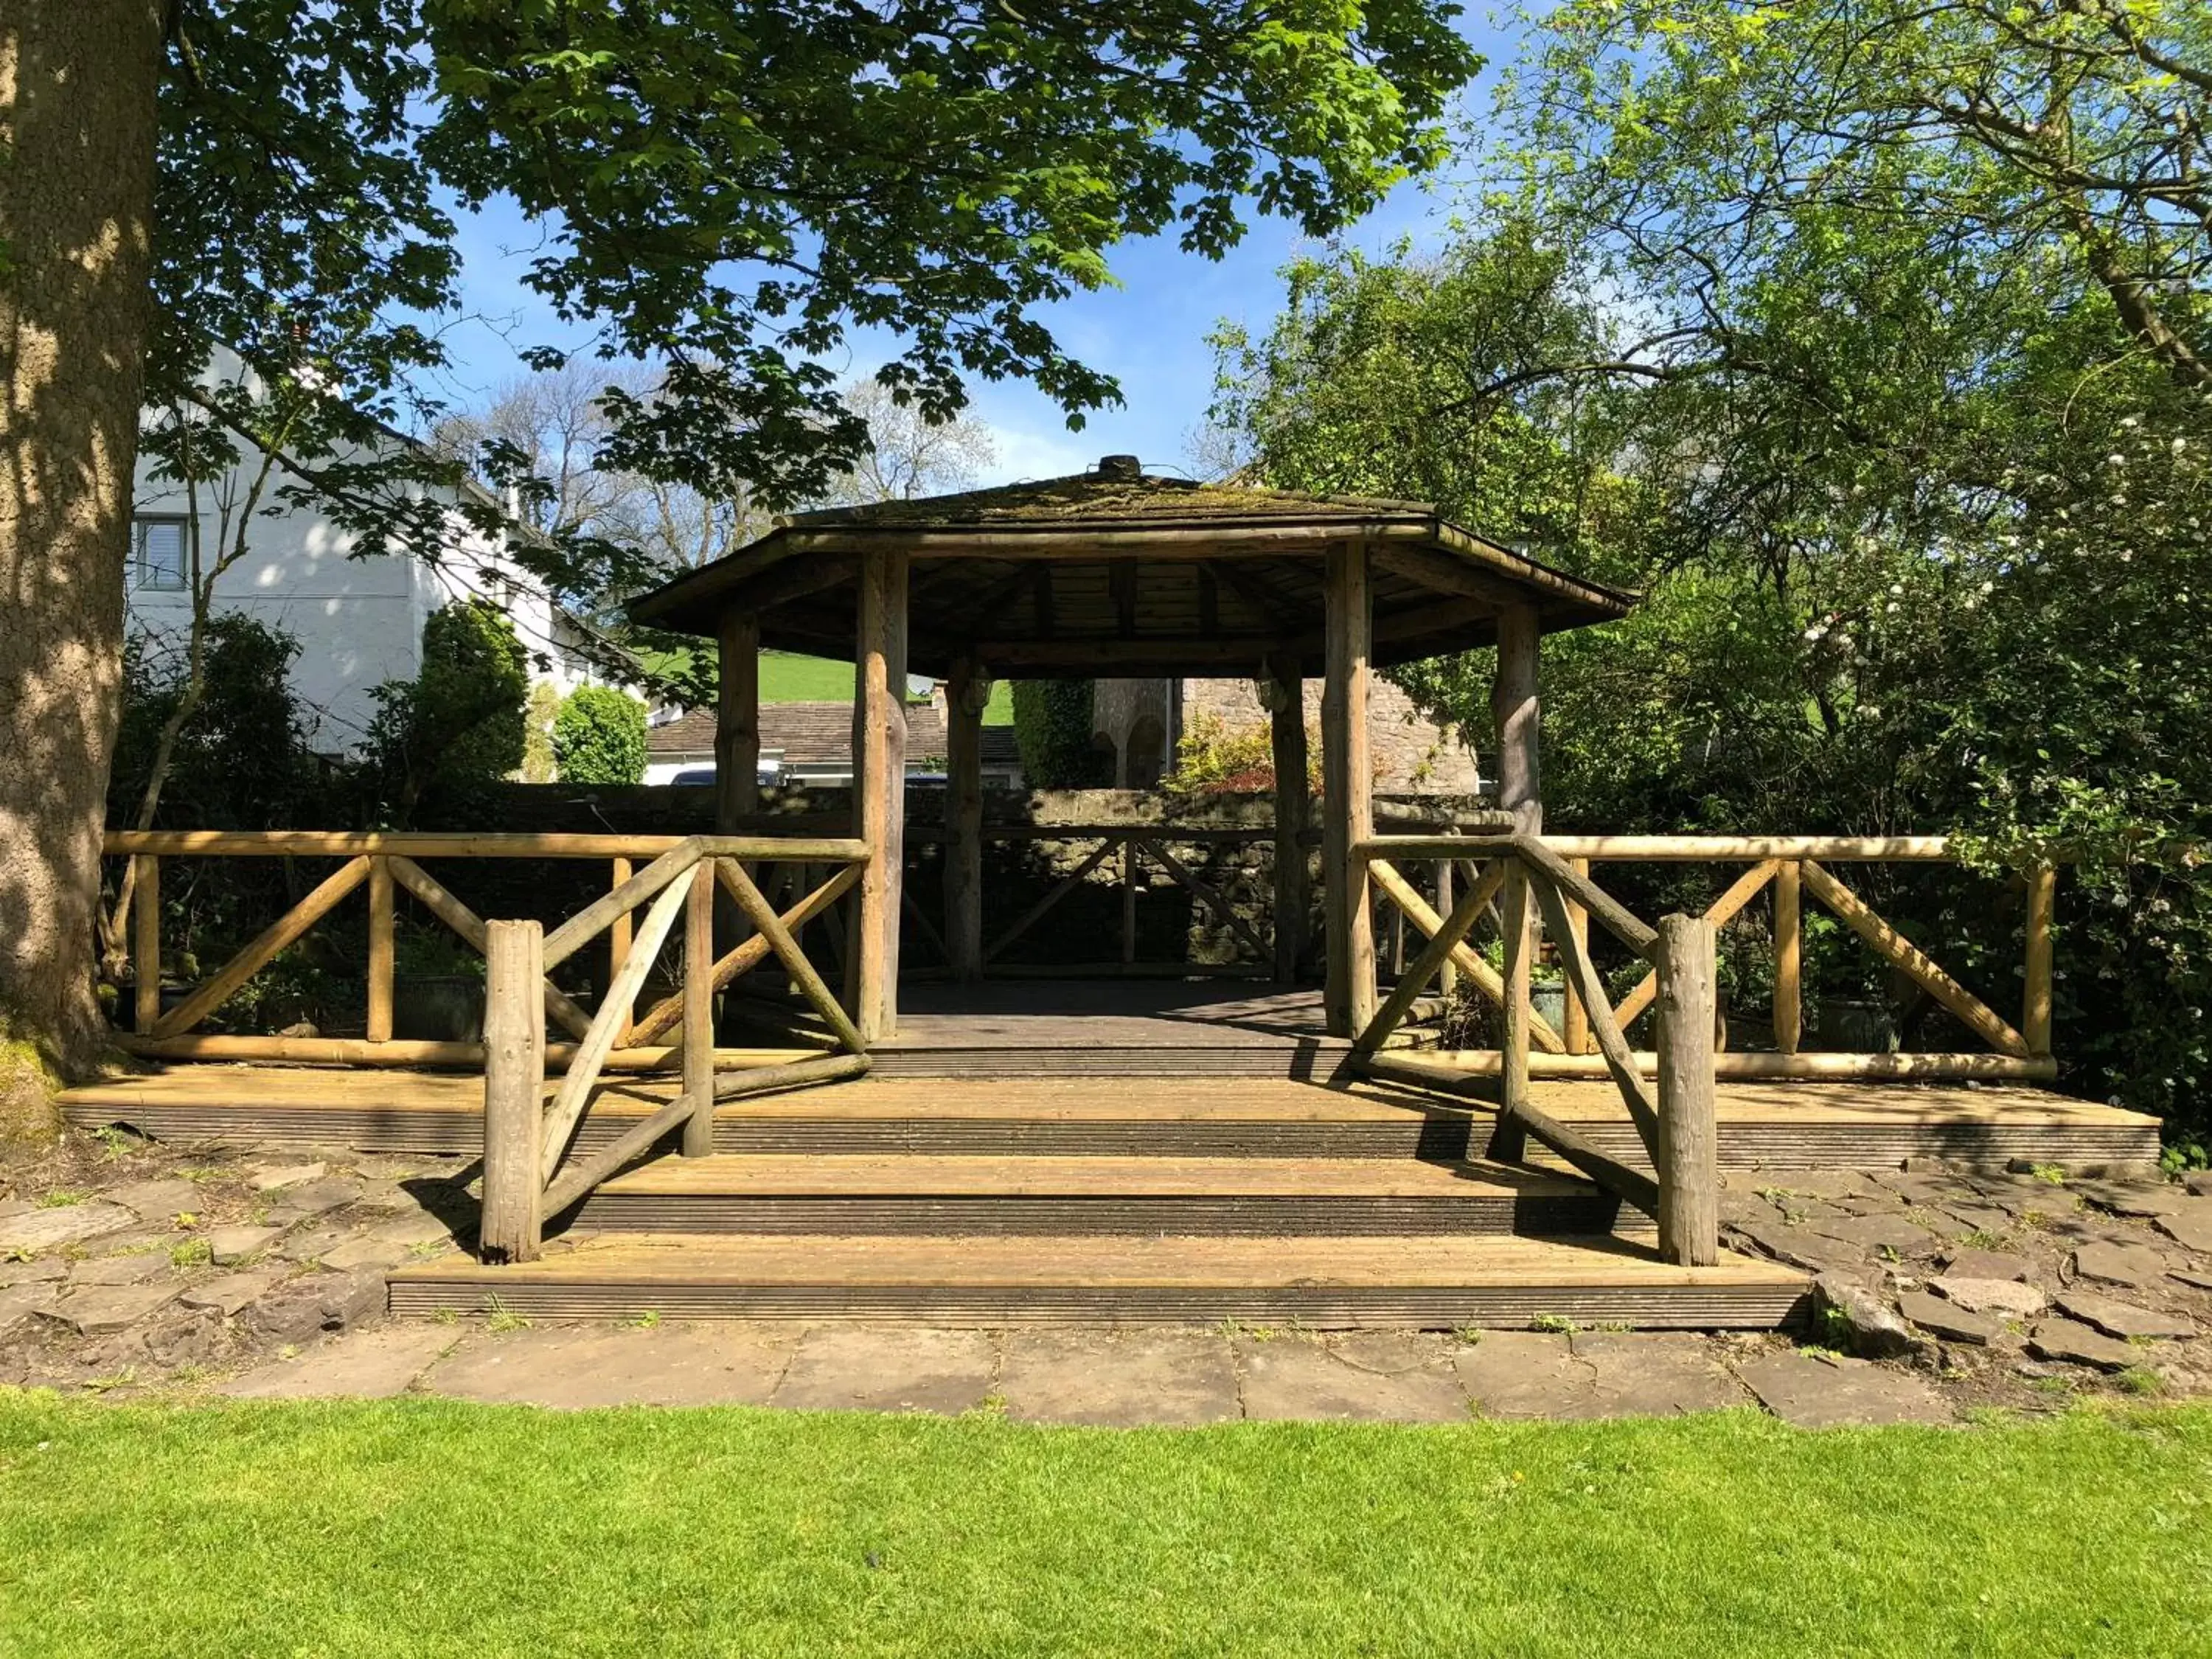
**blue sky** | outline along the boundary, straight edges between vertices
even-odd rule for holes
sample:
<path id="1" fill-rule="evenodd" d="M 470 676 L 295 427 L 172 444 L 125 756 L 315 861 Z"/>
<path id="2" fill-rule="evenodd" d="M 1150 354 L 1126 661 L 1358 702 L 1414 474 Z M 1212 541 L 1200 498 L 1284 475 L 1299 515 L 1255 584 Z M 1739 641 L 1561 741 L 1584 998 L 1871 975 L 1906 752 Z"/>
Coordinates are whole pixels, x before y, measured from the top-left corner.
<path id="1" fill-rule="evenodd" d="M 1283 222 L 1255 218 L 1243 242 L 1218 263 L 1182 252 L 1171 237 L 1125 244 L 1109 257 L 1121 286 L 1072 298 L 1042 313 L 1064 346 L 1082 362 L 1118 377 L 1125 406 L 1093 413 L 1082 432 L 1070 433 L 1060 411 L 1024 382 L 972 384 L 973 411 L 993 431 L 1000 459 L 981 482 L 996 483 L 1080 471 L 1104 453 L 1134 453 L 1152 471 L 1186 471 L 1192 434 L 1202 425 L 1212 391 L 1213 360 L 1205 337 L 1224 319 L 1264 331 L 1284 299 L 1280 267 L 1314 246 Z M 464 219 L 465 315 L 446 331 L 454 367 L 442 392 L 454 403 L 481 404 L 499 384 L 519 374 L 514 351 L 533 343 L 580 344 L 520 283 L 538 233 L 510 209 L 496 208 Z M 1449 207 L 1447 184 L 1432 189 L 1408 182 L 1340 240 L 1371 252 L 1410 235 L 1419 243 L 1437 237 Z M 1463 98 L 1468 109 L 1485 108 L 1498 70 L 1511 55 L 1512 40 L 1478 18 L 1468 17 L 1462 29 L 1490 60 L 1490 67 Z M 856 377 L 869 374 L 892 353 L 887 341 L 855 337 L 848 362 L 836 365 Z"/>

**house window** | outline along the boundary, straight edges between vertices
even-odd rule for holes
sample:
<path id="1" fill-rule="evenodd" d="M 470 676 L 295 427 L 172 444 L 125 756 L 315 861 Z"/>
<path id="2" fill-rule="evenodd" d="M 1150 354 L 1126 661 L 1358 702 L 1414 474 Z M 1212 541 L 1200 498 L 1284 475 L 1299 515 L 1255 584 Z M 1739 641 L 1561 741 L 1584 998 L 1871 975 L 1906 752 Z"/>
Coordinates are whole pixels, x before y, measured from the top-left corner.
<path id="1" fill-rule="evenodd" d="M 140 517 L 134 520 L 134 583 L 140 589 L 180 591 L 186 586 L 185 526 L 182 519 Z"/>

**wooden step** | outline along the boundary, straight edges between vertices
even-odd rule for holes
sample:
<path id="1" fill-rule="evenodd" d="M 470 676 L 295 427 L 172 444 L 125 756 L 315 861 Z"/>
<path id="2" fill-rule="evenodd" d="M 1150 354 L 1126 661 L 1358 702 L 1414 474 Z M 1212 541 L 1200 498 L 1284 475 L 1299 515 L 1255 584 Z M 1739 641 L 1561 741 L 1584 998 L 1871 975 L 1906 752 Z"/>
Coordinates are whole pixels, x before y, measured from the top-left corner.
<path id="1" fill-rule="evenodd" d="M 459 1255 L 404 1268 L 389 1277 L 391 1310 L 411 1317 L 501 1310 L 537 1317 L 630 1318 L 641 1316 L 908 1320 L 982 1326 L 1030 1321 L 1301 1323 L 1317 1328 L 1358 1326 L 1525 1328 L 1541 1319 L 1653 1328 L 1779 1328 L 1798 1317 L 1809 1281 L 1794 1269 L 1731 1254 L 1715 1267 L 1683 1268 L 1663 1264 L 1648 1247 L 1613 1237 L 1432 1237 L 1411 1246 L 1402 1237 L 1251 1238 L 765 1237 L 623 1235 L 596 1237 L 521 1266 L 487 1267 Z"/>
<path id="2" fill-rule="evenodd" d="M 572 1213 L 573 1224 L 589 1229 L 648 1231 L 987 1236 L 1104 1234 L 1219 1236 L 1604 1232 L 1618 1217 L 1618 1200 L 1582 1179 L 1494 1164 L 1352 1159 L 823 1155 L 811 1153 L 665 1158 L 604 1183 Z"/>

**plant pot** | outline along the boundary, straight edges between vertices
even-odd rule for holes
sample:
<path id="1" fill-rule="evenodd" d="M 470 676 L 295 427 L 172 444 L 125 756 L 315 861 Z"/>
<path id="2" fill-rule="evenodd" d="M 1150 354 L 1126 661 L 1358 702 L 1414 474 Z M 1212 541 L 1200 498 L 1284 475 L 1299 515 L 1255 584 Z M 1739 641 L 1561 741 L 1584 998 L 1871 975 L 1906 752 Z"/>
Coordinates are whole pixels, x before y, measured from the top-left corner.
<path id="1" fill-rule="evenodd" d="M 394 1038 L 410 1040 L 473 1042 L 482 1041 L 484 1003 L 484 981 L 472 975 L 417 975 L 395 980 L 392 1001 Z"/>
<path id="2" fill-rule="evenodd" d="M 1554 1031 L 1560 1030 L 1565 1025 L 1566 994 L 1564 984 L 1539 984 L 1532 985 L 1530 998 L 1531 1011 L 1548 1024 Z"/>
<path id="3" fill-rule="evenodd" d="M 1813 1033 L 1814 1046 L 1823 1050 L 1846 1053 L 1877 1054 L 1895 1052 L 1900 1041 L 1893 1012 L 1886 1002 L 1844 999 L 1822 999 L 1816 1004 Z"/>

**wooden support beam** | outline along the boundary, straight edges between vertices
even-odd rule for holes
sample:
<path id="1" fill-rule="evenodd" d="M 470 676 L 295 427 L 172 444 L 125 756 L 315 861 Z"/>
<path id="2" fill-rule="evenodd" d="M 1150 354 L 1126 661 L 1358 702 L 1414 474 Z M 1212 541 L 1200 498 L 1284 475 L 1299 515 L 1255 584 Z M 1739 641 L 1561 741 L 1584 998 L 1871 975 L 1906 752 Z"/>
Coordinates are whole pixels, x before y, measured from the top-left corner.
<path id="1" fill-rule="evenodd" d="M 996 959 L 1041 918 L 1070 894 L 1110 855 L 1120 842 L 1119 837 L 1104 837 L 1096 849 L 991 944 L 985 951 L 986 963 Z"/>
<path id="2" fill-rule="evenodd" d="M 1367 860 L 1370 881 L 1388 896 L 1425 935 L 1433 936 L 1443 921 L 1389 860 L 1375 859 Z M 1495 1006 L 1504 1007 L 1504 978 L 1481 956 L 1463 944 L 1455 947 L 1449 959 Z M 1476 878 L 1473 890 L 1477 904 L 1487 908 L 1504 884 L 1510 860 L 1500 860 L 1486 866 Z M 1543 1053 L 1564 1053 L 1564 1042 L 1557 1031 L 1532 1008 L 1528 1018 L 1533 1045 Z"/>
<path id="3" fill-rule="evenodd" d="M 1718 928 L 1733 920 L 1770 881 L 1778 879 L 1784 870 L 1795 867 L 1779 860 L 1765 860 L 1742 873 L 1705 913 L 1705 919 Z M 1652 1004 L 1659 985 L 1656 968 L 1635 986 L 1613 1012 L 1616 1023 L 1625 1030 Z"/>
<path id="4" fill-rule="evenodd" d="M 1311 805 L 1303 679 L 1295 659 L 1271 659 L 1258 683 L 1270 718 L 1271 749 L 1274 771 L 1274 830 L 1273 854 L 1274 978 L 1280 984 L 1296 983 L 1304 956 L 1310 905 L 1309 860 L 1304 844 Z"/>
<path id="5" fill-rule="evenodd" d="M 1541 834 L 1539 674 L 1540 638 L 1538 615 L 1532 605 L 1516 602 L 1498 611 L 1497 659 L 1492 696 L 1497 778 L 1496 798 L 1498 808 L 1511 814 L 1523 834 Z"/>
<path id="6" fill-rule="evenodd" d="M 948 969 L 955 982 L 974 983 L 983 976 L 981 716 L 991 696 L 992 682 L 972 658 L 958 660 L 947 686 L 947 779 L 944 868 L 945 940 Z"/>
<path id="7" fill-rule="evenodd" d="M 1434 878 L 1437 910 L 1448 915 L 1456 902 L 1455 896 L 1457 866 L 1455 860 L 1445 859 L 1434 861 Z M 1458 974 L 1456 964 L 1449 956 L 1438 970 L 1437 984 L 1440 994 L 1449 998 L 1456 988 Z"/>
<path id="8" fill-rule="evenodd" d="M 160 940 L 161 911 L 160 860 L 156 854 L 133 854 L 136 878 L 133 892 L 134 1028 L 138 1034 L 152 1035 L 160 1019 L 161 960 Z"/>
<path id="9" fill-rule="evenodd" d="M 1053 570 L 1049 563 L 1039 562 L 1030 567 L 1030 576 L 1033 605 L 1033 626 L 1035 636 L 1038 641 L 1051 641 L 1056 630 L 1056 616 L 1053 587 Z"/>
<path id="10" fill-rule="evenodd" d="M 368 921 L 367 952 L 365 1037 L 371 1042 L 389 1041 L 392 1035 L 393 1012 L 392 1007 L 395 943 L 394 882 L 389 858 L 373 859 L 368 878 Z"/>
<path id="11" fill-rule="evenodd" d="M 1795 1055 L 1801 1048 L 1802 1023 L 1801 875 L 1797 860 L 1779 860 L 1774 883 L 1772 937 L 1773 976 L 1771 1018 L 1776 1048 L 1782 1054 Z"/>
<path id="12" fill-rule="evenodd" d="M 1220 631 L 1218 588 L 1220 585 L 1213 566 L 1200 562 L 1194 570 L 1200 635 L 1210 636 Z"/>
<path id="13" fill-rule="evenodd" d="M 619 975 L 631 950 L 634 938 L 634 913 L 625 912 L 609 927 L 609 985 Z M 619 857 L 611 861 L 609 891 L 617 890 L 634 872 L 631 860 Z M 623 1009 L 623 1024 L 617 1034 L 617 1047 L 627 1047 L 632 1039 L 634 1006 Z"/>
<path id="14" fill-rule="evenodd" d="M 543 927 L 532 919 L 487 923 L 484 1065 L 483 1199 L 479 1229 L 479 1250 L 489 1261 L 515 1262 L 534 1260 L 541 1252 L 540 1113 L 544 1070 Z"/>
<path id="15" fill-rule="evenodd" d="M 2027 902 L 2025 940 L 2025 970 L 2021 1033 L 2030 1055 L 2047 1057 L 2052 1053 L 2053 1000 L 2053 956 L 2051 930 L 2055 908 L 2056 871 L 2051 865 L 2032 866 L 2026 872 Z"/>
<path id="16" fill-rule="evenodd" d="M 1710 1266 L 1718 1262 L 1718 1178 L 1715 1083 L 1716 928 L 1709 920 L 1675 914 L 1661 918 L 1656 950 L 1660 984 L 1656 1009 L 1659 1145 L 1655 1160 L 1660 1176 L 1659 1246 L 1665 1260 L 1682 1266 Z"/>
<path id="17" fill-rule="evenodd" d="M 281 918 L 241 949 L 213 978 L 204 982 L 176 1007 L 156 1020 L 150 1035 L 161 1038 L 183 1034 L 232 995 L 280 951 L 306 934 L 368 877 L 372 860 L 364 854 L 353 858 L 313 890 Z"/>
<path id="18" fill-rule="evenodd" d="M 858 888 L 850 972 L 854 999 L 852 1018 L 863 1047 L 893 1036 L 897 1029 L 900 903 L 903 869 L 904 793 L 907 727 L 906 707 L 908 556 L 902 550 L 888 550 L 869 555 L 860 574 L 855 659 L 854 822 L 856 834 L 868 844 L 869 858 Z"/>
<path id="19" fill-rule="evenodd" d="M 1509 860 L 1499 896 L 1503 946 L 1500 1103 L 1510 1117 L 1522 1117 L 1529 1107 L 1528 1061 L 1534 1012 L 1531 1004 L 1531 982 L 1534 945 L 1529 873 L 1519 860 Z"/>
<path id="20" fill-rule="evenodd" d="M 1537 878 L 1531 884 L 1546 923 L 1557 945 L 1568 994 L 1582 1002 L 1610 1074 L 1655 1165 L 1659 1158 L 1660 1140 L 1656 1100 L 1645 1086 L 1625 1036 L 1613 1018 L 1605 988 L 1589 957 L 1585 942 L 1575 937 L 1563 896 L 1550 884 Z M 1568 1053 L 1578 1052 L 1570 1042 Z"/>
<path id="21" fill-rule="evenodd" d="M 1133 836 L 1121 842 L 1120 866 L 1121 925 L 1120 933 L 1121 962 L 1126 966 L 1137 961 L 1137 871 L 1140 843 Z"/>
<path id="22" fill-rule="evenodd" d="M 1408 969 L 1401 975 L 1374 1019 L 1355 1037 L 1352 1052 L 1356 1059 L 1364 1059 L 1377 1051 L 1394 1032 L 1469 933 L 1487 906 L 1487 898 L 1476 889 L 1471 889 L 1430 936 Z"/>
<path id="23" fill-rule="evenodd" d="M 715 885 L 705 878 L 704 866 L 694 866 L 686 898 L 684 961 L 683 1089 L 691 1110 L 684 1123 L 682 1147 L 684 1157 L 706 1156 L 713 1152 L 714 1067 L 713 997 L 714 990 Z M 717 862 L 716 870 L 742 871 L 734 862 Z"/>
<path id="24" fill-rule="evenodd" d="M 1802 884 L 1825 905 L 1881 956 L 1920 984 L 1936 1000 L 2000 1052 L 2018 1058 L 2029 1058 L 2029 1048 L 2024 1037 L 1872 910 L 1815 861 L 1808 858 L 1802 864 Z"/>
<path id="25" fill-rule="evenodd" d="M 860 879 L 860 867 L 847 864 L 777 918 L 797 944 L 800 932 L 808 921 L 829 910 Z M 771 934 L 757 933 L 716 961 L 713 984 L 718 992 L 771 954 Z M 664 998 L 637 1023 L 629 1041 L 641 1045 L 653 1042 L 677 1026 L 683 1016 L 683 996 L 680 991 Z M 834 941 L 834 929 L 828 936 Z"/>
<path id="26" fill-rule="evenodd" d="M 657 859 L 619 886 L 568 919 L 544 938 L 544 957 L 549 971 L 609 927 L 616 918 L 658 894 L 697 864 L 702 855 L 701 838 L 689 838 Z"/>
<path id="27" fill-rule="evenodd" d="M 732 860 L 718 860 L 714 866 L 715 873 L 754 927 L 765 936 L 791 980 L 843 1046 L 854 1053 L 866 1050 L 865 1028 L 841 1006 L 740 865 Z M 898 917 L 895 907 L 890 919 L 895 928 Z"/>
<path id="28" fill-rule="evenodd" d="M 1328 970 L 1325 1007 L 1328 1032 L 1346 1038 L 1364 1029 L 1374 1016 L 1376 1000 L 1374 948 L 1367 866 L 1352 850 L 1372 836 L 1372 767 L 1368 726 L 1371 607 L 1367 547 L 1359 541 L 1330 543 L 1326 564 L 1325 685 L 1322 710 L 1324 761 L 1324 852 Z"/>
<path id="29" fill-rule="evenodd" d="M 392 854 L 386 856 L 394 878 L 455 933 L 481 954 L 487 951 L 487 924 L 410 858 Z M 574 1036 L 581 1039 L 589 1031 L 592 1016 L 548 979 L 543 988 L 547 1013 Z"/>
<path id="30" fill-rule="evenodd" d="M 1109 590 L 1115 612 L 1117 635 L 1123 639 L 1132 639 L 1136 635 L 1139 567 L 1134 560 L 1122 559 L 1112 562 L 1109 567 Z"/>
<path id="31" fill-rule="evenodd" d="M 1263 963 L 1271 956 L 1268 945 L 1235 909 L 1226 897 L 1193 872 L 1158 840 L 1145 838 L 1139 844 L 1169 872 L 1170 876 L 1209 909 Z"/>
<path id="32" fill-rule="evenodd" d="M 1570 973 L 1566 979 L 1562 1036 L 1567 1053 L 1578 1054 L 1595 1052 L 1591 1031 L 1591 1004 L 1583 995 L 1577 976 Z M 1589 913 L 1581 902 L 1570 896 L 1563 898 L 1563 927 L 1559 946 L 1563 960 L 1570 947 L 1587 959 Z M 1569 860 L 1569 866 L 1584 880 L 1589 879 L 1589 861 L 1585 859 Z M 1602 999 L 1609 1012 L 1610 997 Z M 1547 912 L 1547 927 L 1553 925 Z"/>
<path id="33" fill-rule="evenodd" d="M 1654 929 L 1598 885 L 1577 872 L 1532 833 L 1516 837 L 1514 845 L 1518 857 L 1587 909 L 1590 916 L 1638 955 L 1648 957 L 1656 936 Z"/>

